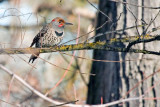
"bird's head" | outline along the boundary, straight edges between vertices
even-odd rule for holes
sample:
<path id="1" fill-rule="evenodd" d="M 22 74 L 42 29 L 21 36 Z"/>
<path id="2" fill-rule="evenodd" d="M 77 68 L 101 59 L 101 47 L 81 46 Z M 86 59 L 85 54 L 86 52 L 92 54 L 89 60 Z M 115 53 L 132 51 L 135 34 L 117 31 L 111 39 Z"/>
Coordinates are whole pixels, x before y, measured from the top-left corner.
<path id="1" fill-rule="evenodd" d="M 62 18 L 58 17 L 57 17 L 53 19 L 52 22 L 54 25 L 60 28 L 65 26 L 66 25 L 74 25 L 71 23 L 65 22 Z"/>

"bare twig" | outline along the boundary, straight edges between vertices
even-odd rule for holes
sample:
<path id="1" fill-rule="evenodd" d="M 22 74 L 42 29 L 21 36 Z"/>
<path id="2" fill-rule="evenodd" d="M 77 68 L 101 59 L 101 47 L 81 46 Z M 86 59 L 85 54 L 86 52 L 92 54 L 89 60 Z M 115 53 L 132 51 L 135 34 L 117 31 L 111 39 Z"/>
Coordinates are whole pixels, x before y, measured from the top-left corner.
<path id="1" fill-rule="evenodd" d="M 112 21 L 112 19 L 108 17 L 110 16 L 107 15 L 102 11 L 95 6 L 88 0 L 86 0 L 89 4 L 101 13 L 111 21 Z"/>
<path id="2" fill-rule="evenodd" d="M 71 103 L 75 103 L 79 101 L 80 100 L 76 100 L 76 101 L 67 102 L 63 104 L 53 106 L 49 106 L 49 107 L 53 107 L 64 106 L 67 104 Z M 75 106 L 76 106 L 76 105 L 75 104 Z"/>
<path id="3" fill-rule="evenodd" d="M 10 81 L 8 90 L 7 97 L 7 102 L 9 102 L 10 95 L 11 89 L 13 83 L 14 77 L 14 76 L 13 74 L 11 81 Z"/>
<path id="4" fill-rule="evenodd" d="M 121 3 L 130 5 L 138 7 L 141 7 L 151 9 L 160 9 L 160 7 L 156 7 L 144 6 L 139 5 L 126 2 L 125 2 L 118 0 L 108 0 L 111 1 Z"/>
<path id="5" fill-rule="evenodd" d="M 90 38 L 85 41 L 86 42 L 93 39 L 97 37 L 103 36 L 107 34 L 115 33 L 120 32 L 122 31 L 131 29 L 136 28 L 136 26 L 130 26 L 132 27 L 128 27 L 124 29 L 122 29 L 111 31 L 107 31 L 103 33 L 99 33 L 96 35 Z M 148 24 L 144 25 L 137 25 L 137 27 L 139 27 L 146 26 Z M 131 36 L 131 38 L 132 38 L 132 37 Z M 114 39 L 114 38 L 113 37 L 113 39 Z"/>
<path id="6" fill-rule="evenodd" d="M 137 32 L 140 37 L 140 34 L 138 30 L 138 24 L 137 23 L 138 19 L 130 9 L 126 7 L 128 10 L 132 15 L 135 19 L 135 23 Z"/>
<path id="7" fill-rule="evenodd" d="M 147 31 L 150 26 L 155 20 L 158 16 L 160 12 L 159 10 L 158 12 L 154 18 L 153 21 L 152 19 L 150 23 L 149 23 L 147 27 L 142 34 L 145 35 Z"/>
<path id="8" fill-rule="evenodd" d="M 55 101 L 47 97 L 32 87 L 30 85 L 17 75 L 15 74 L 11 71 L 2 65 L 0 63 L 0 68 L 9 74 L 9 75 L 14 76 L 14 78 L 24 85 L 25 86 L 30 89 L 33 93 L 37 95 L 43 99 L 51 103 L 59 105 L 60 104 L 64 104 L 57 101 Z"/>
<path id="9" fill-rule="evenodd" d="M 61 67 L 46 60 L 34 54 L 36 56 L 42 60 L 48 63 L 49 64 L 50 64 L 61 69 L 66 70 L 73 72 L 76 72 L 71 70 L 70 70 L 63 67 Z M 81 74 L 89 75 L 94 76 L 96 75 L 94 74 L 81 72 Z M 77 73 L 79 73 L 78 71 Z M 32 52 L 32 54 L 33 54 L 33 53 Z"/>
<path id="10" fill-rule="evenodd" d="M 146 33 L 151 24 L 154 22 L 158 15 L 159 15 L 160 11 L 156 14 L 156 15 L 154 19 L 152 20 L 151 21 L 148 25 L 147 27 L 142 34 L 143 36 L 143 40 L 144 38 L 144 36 Z M 140 42 L 141 44 L 142 41 L 140 39 L 140 38 L 137 40 L 129 43 L 126 50 L 129 51 L 130 48 L 134 45 Z M 135 22 L 137 25 L 137 19 L 133 13 L 132 12 L 132 10 L 131 12 L 129 8 L 128 10 L 129 10 L 132 14 L 135 18 L 136 22 Z M 136 27 L 138 35 L 140 36 L 139 32 L 137 27 Z M 144 43 L 144 42 L 143 41 L 143 43 Z"/>
<path id="11" fill-rule="evenodd" d="M 19 104 L 10 103 L 1 99 L 0 98 L 0 102 L 4 102 L 15 107 L 21 107 L 21 105 Z"/>
<path id="12" fill-rule="evenodd" d="M 87 58 L 78 56 L 74 56 L 76 58 L 78 58 L 91 61 L 102 62 L 114 62 L 112 63 L 116 62 L 119 63 L 122 62 L 131 61 L 144 60 L 142 59 L 137 59 L 123 60 L 116 61 L 110 60 L 105 60 L 91 59 Z M 69 56 L 73 56 L 71 54 L 62 53 L 62 52 L 61 53 Z"/>
<path id="13" fill-rule="evenodd" d="M 138 86 L 144 81 L 149 78 L 160 72 L 160 70 L 157 71 L 149 75 L 142 80 L 140 81 L 136 84 L 135 85 L 135 86 L 128 91 L 122 98 L 122 99 L 126 97 L 124 96 L 126 96 L 133 90 Z"/>
<path id="14" fill-rule="evenodd" d="M 61 44 L 59 45 L 63 45 L 72 41 L 76 40 L 85 36 L 91 33 L 104 27 L 104 25 L 105 25 L 110 21 L 107 21 L 105 22 L 100 26 L 87 33 L 80 35 L 77 39 L 77 37 L 73 39 L 68 41 Z"/>

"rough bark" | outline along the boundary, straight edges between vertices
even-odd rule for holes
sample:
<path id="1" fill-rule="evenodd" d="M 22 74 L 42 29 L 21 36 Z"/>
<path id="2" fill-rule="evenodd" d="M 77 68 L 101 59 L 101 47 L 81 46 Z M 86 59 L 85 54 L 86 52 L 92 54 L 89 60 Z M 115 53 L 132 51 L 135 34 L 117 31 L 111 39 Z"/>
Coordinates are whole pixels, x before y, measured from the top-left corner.
<path id="1" fill-rule="evenodd" d="M 120 77 L 119 73 L 120 67 L 119 68 L 119 63 L 109 63 L 97 62 L 93 62 L 92 68 L 91 72 L 96 74 L 96 76 L 92 76 L 90 77 L 90 81 L 88 87 L 89 88 L 88 92 L 88 96 L 87 103 L 90 104 L 100 104 L 101 102 L 101 98 L 103 98 L 103 103 L 105 103 L 119 99 L 119 90 L 120 84 L 119 77 Z M 96 34 L 111 30 L 115 30 L 116 26 L 116 23 L 110 30 L 111 25 L 116 21 L 117 11 L 116 7 L 116 3 L 112 2 L 111 2 L 108 0 L 100 0 L 99 3 L 99 9 L 101 10 L 112 19 L 112 22 L 108 22 L 104 27 L 96 32 Z M 119 56 L 117 52 L 102 51 L 98 50 L 94 50 L 94 55 L 92 56 L 96 59 L 105 60 L 119 60 Z M 105 21 L 110 20 L 101 13 L 98 13 L 97 26 L 97 27 L 102 25 Z M 95 41 L 97 41 L 101 40 L 101 41 L 115 37 L 115 35 L 113 34 L 109 34 L 109 35 L 98 37 L 97 37 Z M 115 43 L 113 46 L 116 45 Z"/>

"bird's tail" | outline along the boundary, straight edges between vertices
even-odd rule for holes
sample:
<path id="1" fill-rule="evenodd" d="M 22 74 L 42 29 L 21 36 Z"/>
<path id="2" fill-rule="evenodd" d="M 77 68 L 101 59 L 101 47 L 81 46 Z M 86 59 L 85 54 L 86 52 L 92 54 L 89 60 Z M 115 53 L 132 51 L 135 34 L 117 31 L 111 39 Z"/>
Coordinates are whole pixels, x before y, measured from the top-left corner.
<path id="1" fill-rule="evenodd" d="M 29 60 L 29 64 L 32 59 L 32 64 L 36 58 L 37 60 L 37 58 L 39 55 L 40 54 L 39 51 L 35 51 L 31 56 Z"/>

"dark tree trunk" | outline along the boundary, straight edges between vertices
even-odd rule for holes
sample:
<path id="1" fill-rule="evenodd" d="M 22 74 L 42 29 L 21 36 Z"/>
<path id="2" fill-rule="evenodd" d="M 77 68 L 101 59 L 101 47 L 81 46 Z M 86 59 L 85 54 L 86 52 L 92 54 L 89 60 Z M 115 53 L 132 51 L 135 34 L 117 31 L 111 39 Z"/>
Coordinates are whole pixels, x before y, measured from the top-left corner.
<path id="1" fill-rule="evenodd" d="M 115 63 L 109 62 L 110 63 L 98 62 L 93 62 L 91 73 L 93 73 L 97 75 L 95 76 L 91 76 L 89 82 L 90 80 L 88 87 L 88 94 L 87 103 L 90 104 L 100 104 L 101 102 L 101 98 L 103 98 L 103 103 L 105 103 L 119 99 L 119 89 L 120 85 L 119 72 L 120 68 L 119 63 Z M 112 2 L 111 2 L 108 0 L 100 0 L 99 3 L 99 9 L 105 13 L 112 21 L 109 22 L 102 28 L 96 32 L 96 34 L 116 29 L 116 24 L 112 25 L 115 21 L 116 23 L 117 11 L 116 3 Z M 101 60 L 119 60 L 119 56 L 117 52 L 112 52 L 100 50 L 94 50 L 94 53 L 93 58 Z M 101 13 L 98 13 L 97 26 L 98 27 L 105 23 L 107 20 L 109 21 L 109 19 Z M 97 37 L 95 41 L 102 41 L 115 37 L 114 33 L 109 35 L 105 35 L 101 37 Z M 112 45 L 113 46 L 117 44 Z"/>

